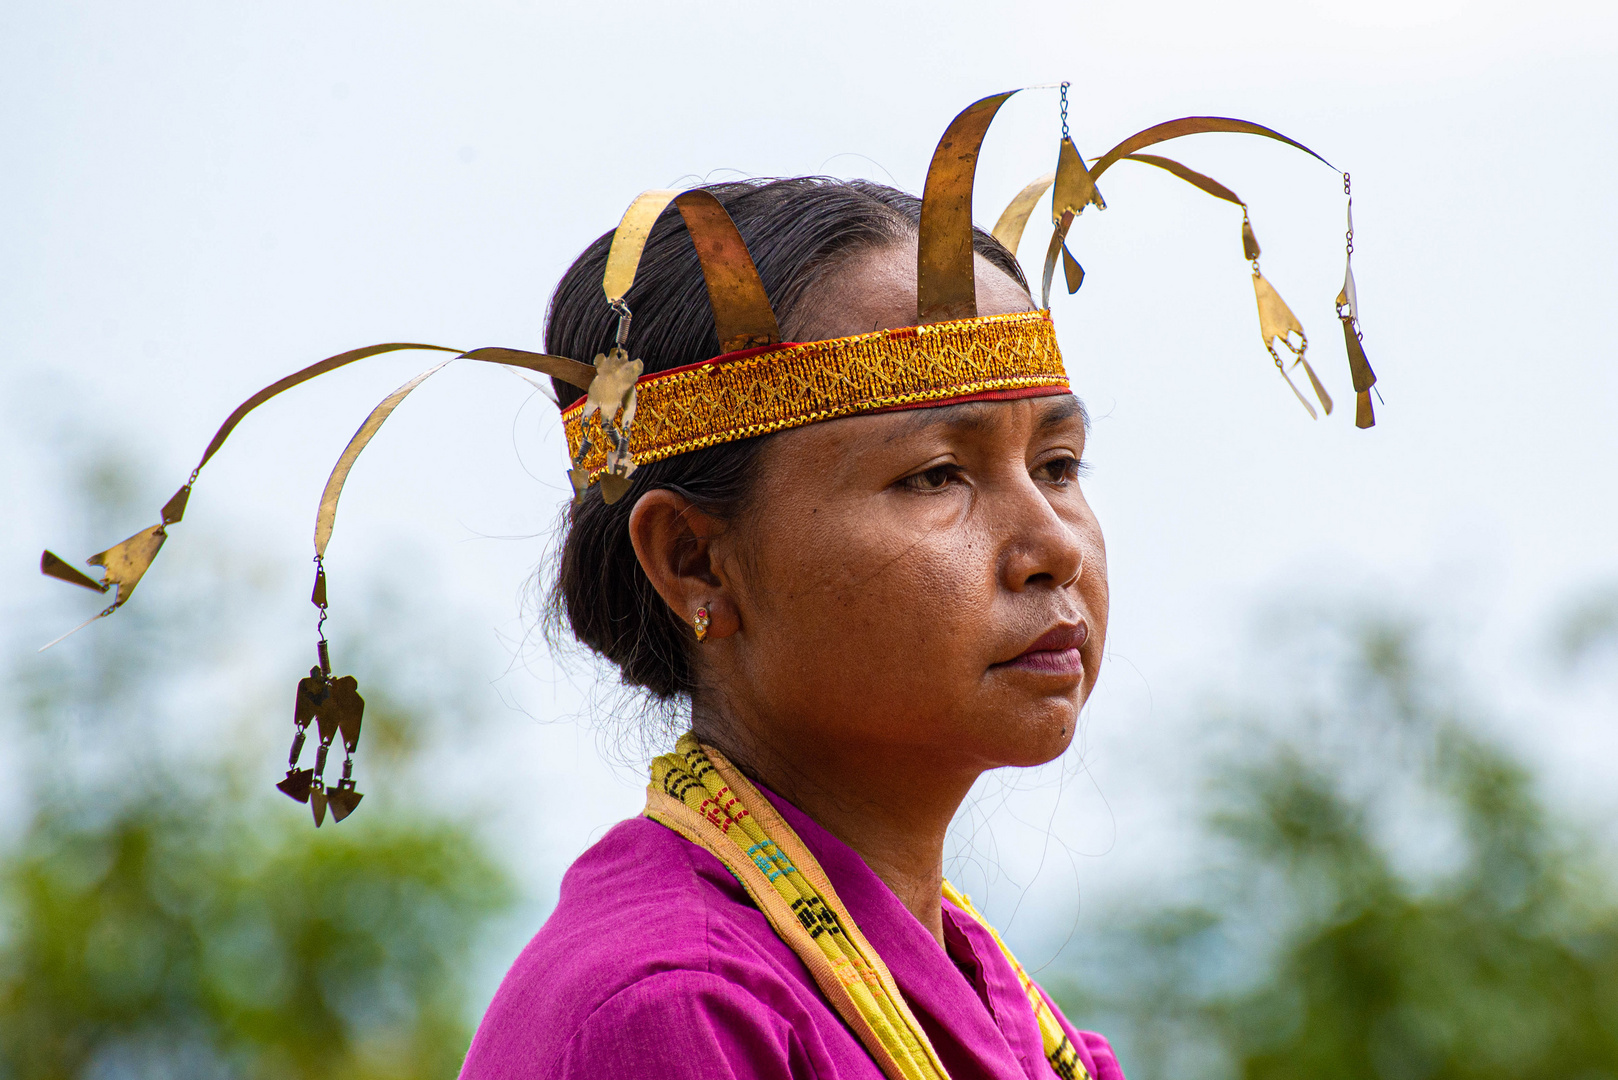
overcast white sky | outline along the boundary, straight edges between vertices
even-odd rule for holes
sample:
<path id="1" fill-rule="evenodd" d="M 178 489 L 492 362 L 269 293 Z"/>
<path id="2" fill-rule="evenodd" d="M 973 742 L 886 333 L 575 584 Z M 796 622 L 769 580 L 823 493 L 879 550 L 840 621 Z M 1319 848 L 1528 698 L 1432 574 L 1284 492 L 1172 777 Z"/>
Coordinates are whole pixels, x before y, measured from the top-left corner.
<path id="1" fill-rule="evenodd" d="M 127 442 L 149 461 L 152 509 L 105 544 L 150 523 L 230 407 L 279 375 L 343 348 L 390 340 L 538 348 L 545 298 L 568 261 L 641 189 L 696 177 L 814 173 L 869 176 L 918 190 L 931 146 L 957 108 L 1001 88 L 1072 79 L 1074 138 L 1088 155 L 1155 121 L 1187 114 L 1243 115 L 1297 137 L 1355 176 L 1358 275 L 1367 347 L 1385 399 L 1376 430 L 1357 432 L 1333 301 L 1342 273 L 1340 181 L 1293 150 L 1227 135 L 1164 149 L 1217 176 L 1251 203 L 1267 274 L 1310 331 L 1317 368 L 1345 409 L 1316 424 L 1295 404 L 1260 345 L 1235 211 L 1161 175 L 1120 165 L 1103 184 L 1110 209 L 1083 218 L 1072 244 L 1090 276 L 1055 312 L 1071 376 L 1096 418 L 1090 491 L 1109 538 L 1114 604 L 1110 667 L 1089 711 L 1090 794 L 1070 792 L 1056 827 L 1095 857 L 1080 870 L 1101 895 L 1161 842 L 1154 791 L 1177 704 L 1226 683 L 1256 605 L 1290 597 L 1371 597 L 1446 612 L 1502 702 L 1523 702 L 1537 720 L 1532 740 L 1564 789 L 1613 810 L 1618 738 L 1599 709 L 1568 707 L 1533 658 L 1554 612 L 1589 584 L 1618 578 L 1613 300 L 1618 239 L 1618 8 L 1611 4 L 1372 0 L 1093 5 L 1085 2 L 440 4 L 283 0 L 277 3 L 21 4 L 0 9 L 0 498 L 0 592 L 5 607 L 61 602 L 41 642 L 93 610 L 94 599 L 37 577 L 38 549 L 63 544 L 67 522 L 43 464 L 84 431 Z M 521 808 L 541 782 L 578 795 L 572 816 L 523 814 L 541 879 L 640 802 L 636 778 L 597 766 L 591 737 L 566 724 L 542 728 L 502 699 L 548 719 L 577 709 L 578 694 L 542 662 L 510 674 L 502 640 L 523 632 L 516 599 L 566 487 L 555 412 L 509 374 L 448 370 L 401 409 L 352 477 L 329 555 L 339 643 L 344 592 L 383 577 L 458 604 L 486 673 L 500 754 L 483 779 Z M 282 577 L 282 603 L 221 609 L 220 633 L 246 633 L 290 672 L 307 661 L 310 534 L 320 484 L 363 412 L 431 358 L 374 359 L 283 397 L 253 416 L 211 465 L 142 593 L 187 589 L 187 536 L 220 534 L 262 556 Z M 1015 98 L 991 135 L 977 190 L 981 222 L 1052 161 L 1055 95 Z"/>

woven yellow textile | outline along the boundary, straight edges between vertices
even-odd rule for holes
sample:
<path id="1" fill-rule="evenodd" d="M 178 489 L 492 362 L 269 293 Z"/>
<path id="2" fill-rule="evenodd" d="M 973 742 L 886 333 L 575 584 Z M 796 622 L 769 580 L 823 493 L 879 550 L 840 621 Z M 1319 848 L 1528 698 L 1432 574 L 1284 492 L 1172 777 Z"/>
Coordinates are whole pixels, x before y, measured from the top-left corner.
<path id="1" fill-rule="evenodd" d="M 745 352 L 639 378 L 629 448 L 636 464 L 646 464 L 685 452 L 842 416 L 990 395 L 1065 391 L 1069 385 L 1048 311 L 958 320 Z M 602 429 L 598 413 L 582 423 L 583 398 L 562 413 L 571 456 L 576 457 L 587 432 L 593 446 L 582 465 L 593 473 L 604 467 L 611 441 Z"/>
<path id="2" fill-rule="evenodd" d="M 805 962 L 827 1000 L 861 1040 L 890 1080 L 948 1080 L 948 1075 L 881 958 L 859 930 L 810 851 L 764 796 L 718 751 L 701 743 L 689 732 L 678 741 L 675 752 L 653 759 L 645 814 L 714 854 L 734 873 L 780 937 Z M 1000 939 L 965 898 L 946 882 L 943 894 L 989 930 L 1018 975 L 1038 1020 L 1047 1059 L 1061 1080 L 1089 1080 L 1088 1073 L 1042 995 Z"/>
<path id="3" fill-rule="evenodd" d="M 946 899 L 962 909 L 991 934 L 1004 955 L 1015 971 L 1033 1009 L 1040 1031 L 1045 1055 L 1056 1074 L 1064 1080 L 1089 1080 L 1089 1075 L 1072 1042 L 1066 1034 L 1046 999 L 993 927 L 975 908 L 968 897 L 956 890 L 946 879 L 943 883 L 943 894 Z"/>

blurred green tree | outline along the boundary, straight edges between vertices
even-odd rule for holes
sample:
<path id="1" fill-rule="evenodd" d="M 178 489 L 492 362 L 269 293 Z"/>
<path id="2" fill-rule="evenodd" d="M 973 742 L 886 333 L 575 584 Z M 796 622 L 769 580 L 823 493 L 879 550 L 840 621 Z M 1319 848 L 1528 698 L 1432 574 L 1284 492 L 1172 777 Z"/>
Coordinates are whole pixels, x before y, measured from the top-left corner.
<path id="1" fill-rule="evenodd" d="M 306 813 L 267 788 L 261 741 L 241 736 L 252 728 L 224 716 L 202 728 L 213 750 L 186 755 L 164 731 L 184 726 L 201 682 L 249 684 L 239 649 L 209 634 L 210 604 L 244 588 L 240 565 L 214 551 L 213 592 L 185 603 L 147 585 L 136 602 L 42 657 L 16 647 L 3 733 L 22 789 L 21 822 L 0 854 L 0 1076 L 29 1080 L 193 1075 L 408 1080 L 455 1075 L 471 1034 L 466 972 L 479 935 L 514 894 L 507 876 L 466 826 L 376 795 L 340 827 L 315 830 Z M 390 780 L 401 779 L 427 719 L 376 693 L 366 723 Z M 127 504 L 128 480 L 101 455 L 79 485 L 99 507 Z M 241 719 L 290 733 L 290 681 L 283 716 L 278 701 Z M 15 620 L 38 636 L 42 619 Z M 190 535 L 192 553 L 208 547 L 205 537 Z"/>
<path id="2" fill-rule="evenodd" d="M 1126 916 L 1097 946 L 1107 957 L 1097 968 L 1121 976 L 1105 990 L 1067 988 L 1066 1000 L 1081 1016 L 1108 1017 L 1120 1026 L 1132 1080 L 1208 1077 L 1426 1080 L 1618 1078 L 1618 889 L 1600 853 L 1580 832 L 1547 809 L 1527 768 L 1456 704 L 1408 627 L 1383 619 L 1325 623 L 1312 654 L 1318 690 L 1311 701 L 1281 723 L 1239 725 L 1236 749 L 1220 757 L 1209 816 L 1211 857 L 1191 885 L 1192 899 Z"/>

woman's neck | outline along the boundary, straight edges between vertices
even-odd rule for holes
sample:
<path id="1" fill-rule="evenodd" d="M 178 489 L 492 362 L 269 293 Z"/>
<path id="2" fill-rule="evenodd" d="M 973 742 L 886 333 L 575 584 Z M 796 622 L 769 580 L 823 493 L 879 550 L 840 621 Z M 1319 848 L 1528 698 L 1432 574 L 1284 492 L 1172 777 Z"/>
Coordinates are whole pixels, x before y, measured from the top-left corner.
<path id="1" fill-rule="evenodd" d="M 823 740 L 802 740 L 803 744 L 783 748 L 761 734 L 756 726 L 722 722 L 698 709 L 693 726 L 699 738 L 723 751 L 742 771 L 787 800 L 860 855 L 867 865 L 942 946 L 943 940 L 941 897 L 943 843 L 950 822 L 977 774 L 926 760 L 913 749 L 876 746 L 828 747 Z"/>

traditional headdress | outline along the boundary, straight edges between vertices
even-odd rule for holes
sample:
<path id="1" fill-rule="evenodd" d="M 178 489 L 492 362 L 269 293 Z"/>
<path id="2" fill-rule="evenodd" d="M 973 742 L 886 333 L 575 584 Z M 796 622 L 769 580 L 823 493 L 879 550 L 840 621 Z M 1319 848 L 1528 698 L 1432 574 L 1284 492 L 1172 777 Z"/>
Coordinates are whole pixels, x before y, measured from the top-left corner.
<path id="1" fill-rule="evenodd" d="M 685 452 L 839 417 L 889 410 L 1070 392 L 1049 311 L 1054 269 L 1060 260 L 1069 294 L 1079 289 L 1085 272 L 1065 244 L 1072 224 L 1090 206 L 1106 208 L 1096 182 L 1115 162 L 1133 161 L 1161 168 L 1215 197 L 1242 207 L 1242 252 L 1251 265 L 1263 343 L 1283 377 L 1313 418 L 1315 410 L 1287 373 L 1301 367 L 1321 408 L 1329 415 L 1333 401 L 1306 358 L 1308 341 L 1298 320 L 1259 270 L 1259 248 L 1244 201 L 1220 183 L 1171 159 L 1139 152 L 1154 144 L 1191 134 L 1223 131 L 1260 135 L 1324 158 L 1285 135 L 1245 120 L 1191 116 L 1146 128 L 1087 164 L 1068 133 L 1066 83 L 1061 88 L 1062 130 L 1055 170 L 1025 186 L 1000 215 L 992 235 L 1014 253 L 1035 206 L 1049 190 L 1052 235 L 1043 264 L 1039 312 L 979 317 L 976 310 L 972 209 L 975 170 L 983 138 L 1000 107 L 1016 90 L 983 98 L 956 115 L 937 146 L 927 174 L 920 213 L 916 326 L 815 342 L 782 342 L 776 318 L 746 245 L 719 199 L 705 189 L 647 191 L 632 202 L 613 235 L 603 278 L 603 301 L 618 317 L 616 344 L 592 362 L 507 348 L 456 349 L 415 343 L 385 343 L 340 353 L 293 373 L 254 394 L 225 419 L 186 482 L 160 510 L 160 522 L 86 561 L 104 571 L 98 582 L 46 550 L 40 565 L 44 574 L 102 593 L 116 589 L 114 602 L 82 625 L 111 614 L 126 603 L 184 511 L 196 477 L 247 414 L 285 390 L 360 359 L 400 350 L 433 350 L 453 355 L 398 388 L 373 409 L 350 440 L 327 481 L 316 516 L 313 602 L 319 611 L 317 663 L 297 685 L 288 773 L 276 787 L 312 808 L 315 822 L 346 817 L 361 800 L 352 773 L 364 704 L 353 676 L 333 677 L 323 625 L 328 613 L 324 559 L 342 489 L 356 459 L 396 407 L 423 381 L 458 358 L 541 372 L 586 392 L 562 413 L 571 457 L 569 476 L 578 502 L 596 485 L 608 503 L 621 499 L 636 467 Z M 698 254 L 714 317 L 719 355 L 699 363 L 644 375 L 642 360 L 631 358 L 631 312 L 625 301 L 653 226 L 671 204 L 680 213 Z M 1336 303 L 1347 346 L 1359 428 L 1374 424 L 1370 392 L 1375 380 L 1362 348 L 1351 261 Z M 329 786 L 325 779 L 328 752 L 340 734 L 345 752 L 341 778 Z M 313 768 L 299 768 L 309 725 L 319 736 Z M 1350 198 L 1348 254 L 1354 249 Z"/>

